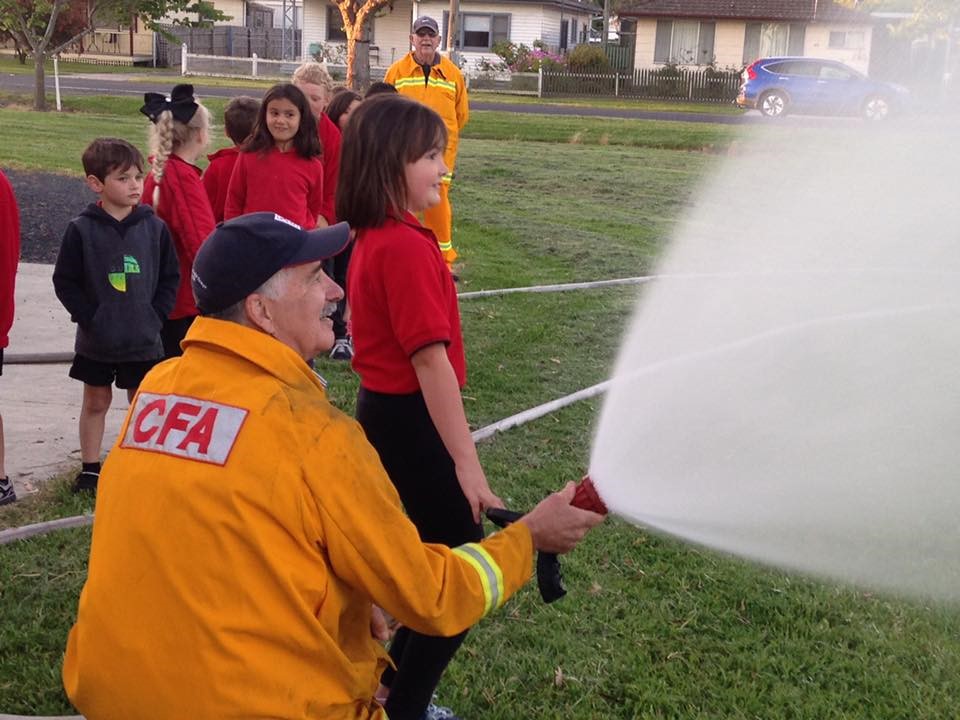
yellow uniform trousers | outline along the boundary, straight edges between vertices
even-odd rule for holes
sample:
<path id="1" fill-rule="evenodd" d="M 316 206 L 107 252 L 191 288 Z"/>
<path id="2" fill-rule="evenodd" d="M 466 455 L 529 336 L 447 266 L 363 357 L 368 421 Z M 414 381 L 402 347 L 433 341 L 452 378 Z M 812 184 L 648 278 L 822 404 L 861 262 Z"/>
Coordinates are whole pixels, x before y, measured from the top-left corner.
<path id="1" fill-rule="evenodd" d="M 433 232 L 437 240 L 442 255 L 449 268 L 457 258 L 458 254 L 452 244 L 452 207 L 449 200 L 450 181 L 445 178 L 440 187 L 440 202 L 436 205 L 423 211 L 422 216 L 422 224 Z"/>

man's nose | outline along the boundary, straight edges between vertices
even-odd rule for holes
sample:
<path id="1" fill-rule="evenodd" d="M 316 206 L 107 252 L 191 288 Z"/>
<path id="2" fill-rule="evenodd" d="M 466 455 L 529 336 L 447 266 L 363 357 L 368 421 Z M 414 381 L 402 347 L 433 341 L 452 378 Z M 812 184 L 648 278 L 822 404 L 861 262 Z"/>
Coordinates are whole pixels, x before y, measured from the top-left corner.
<path id="1" fill-rule="evenodd" d="M 344 298 L 344 291 L 339 285 L 327 276 L 327 289 L 326 296 L 329 301 L 338 301 Z"/>

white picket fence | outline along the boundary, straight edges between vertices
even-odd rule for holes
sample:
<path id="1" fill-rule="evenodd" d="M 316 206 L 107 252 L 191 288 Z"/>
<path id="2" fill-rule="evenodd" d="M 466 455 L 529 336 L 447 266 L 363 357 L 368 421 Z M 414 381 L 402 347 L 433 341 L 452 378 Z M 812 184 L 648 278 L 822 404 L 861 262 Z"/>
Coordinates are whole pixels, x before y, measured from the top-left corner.
<path id="1" fill-rule="evenodd" d="M 193 75 L 245 79 L 288 80 L 298 66 L 309 58 L 293 60 L 276 60 L 259 58 L 255 53 L 250 57 L 236 57 L 196 54 L 188 52 L 187 44 L 181 46 L 181 76 Z M 346 75 L 346 65 L 327 63 L 325 65 L 333 80 L 343 80 Z M 371 80 L 382 80 L 385 73 L 385 68 L 371 67 Z"/>

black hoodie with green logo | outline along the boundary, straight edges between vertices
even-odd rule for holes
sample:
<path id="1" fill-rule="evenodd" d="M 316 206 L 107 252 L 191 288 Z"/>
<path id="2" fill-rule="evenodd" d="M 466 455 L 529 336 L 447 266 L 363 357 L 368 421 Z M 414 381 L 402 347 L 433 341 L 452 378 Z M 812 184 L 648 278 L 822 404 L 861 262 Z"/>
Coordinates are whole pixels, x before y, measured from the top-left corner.
<path id="1" fill-rule="evenodd" d="M 159 330 L 173 307 L 179 280 L 178 264 L 173 244 L 166 226 L 147 205 L 138 205 L 123 221 L 118 221 L 96 204 L 91 204 L 67 225 L 54 271 L 53 281 L 56 294 L 77 325 L 75 352 L 93 360 L 104 362 L 122 362 L 156 360 L 164 356 Z"/>

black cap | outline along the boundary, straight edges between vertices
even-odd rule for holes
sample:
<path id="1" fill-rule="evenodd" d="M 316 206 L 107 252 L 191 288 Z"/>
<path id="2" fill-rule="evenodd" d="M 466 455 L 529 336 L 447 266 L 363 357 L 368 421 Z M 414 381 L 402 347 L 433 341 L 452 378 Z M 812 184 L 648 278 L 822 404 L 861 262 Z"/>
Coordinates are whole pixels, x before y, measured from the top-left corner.
<path id="1" fill-rule="evenodd" d="M 349 226 L 344 222 L 328 227 L 307 231 L 288 219 L 270 212 L 258 212 L 241 216 L 220 224 L 201 246 L 195 258 L 191 276 L 193 292 L 200 314 L 207 315 L 221 311 L 243 300 L 283 268 L 333 257 L 346 248 L 350 239 Z"/>
<path id="2" fill-rule="evenodd" d="M 414 22 L 412 28 L 412 33 L 415 34 L 420 30 L 426 28 L 432 30 L 435 34 L 439 34 L 439 27 L 437 21 L 431 17 L 427 16 L 419 16 Z"/>

